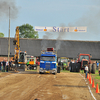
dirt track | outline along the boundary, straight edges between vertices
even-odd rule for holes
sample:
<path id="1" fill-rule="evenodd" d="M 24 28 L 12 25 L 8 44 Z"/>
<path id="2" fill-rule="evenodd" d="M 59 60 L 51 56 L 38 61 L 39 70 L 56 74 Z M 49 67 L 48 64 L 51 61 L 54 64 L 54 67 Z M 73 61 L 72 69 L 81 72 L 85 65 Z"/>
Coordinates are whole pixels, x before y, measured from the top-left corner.
<path id="1" fill-rule="evenodd" d="M 87 86 L 84 80 L 79 74 L 75 73 L 58 73 L 57 75 L 47 74 L 38 74 L 34 73 L 34 75 L 31 71 L 31 74 L 25 73 L 27 74 L 23 73 L 15 74 L 11 74 L 7 76 L 2 78 L 1 76 L 0 81 L 0 100 L 33 100 L 37 98 L 40 98 L 40 100 L 94 100 L 90 94 Z"/>

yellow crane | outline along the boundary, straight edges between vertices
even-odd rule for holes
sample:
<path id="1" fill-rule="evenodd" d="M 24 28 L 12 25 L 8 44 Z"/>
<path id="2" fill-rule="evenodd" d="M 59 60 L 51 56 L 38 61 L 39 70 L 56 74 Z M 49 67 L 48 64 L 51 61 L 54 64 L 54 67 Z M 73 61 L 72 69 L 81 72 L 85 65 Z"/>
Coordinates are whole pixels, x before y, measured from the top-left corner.
<path id="1" fill-rule="evenodd" d="M 19 27 L 16 27 L 16 31 L 15 38 L 13 42 L 14 46 L 15 44 L 14 55 L 14 62 L 16 63 L 20 62 L 18 61 L 19 59 L 20 48 L 19 41 Z"/>
<path id="2" fill-rule="evenodd" d="M 20 47 L 19 38 L 19 27 L 17 25 L 16 30 L 15 39 L 13 41 L 14 46 L 15 44 L 14 55 L 14 59 L 13 59 L 15 64 L 19 64 L 16 66 L 20 66 L 20 69 L 22 66 L 22 69 L 25 69 L 27 61 L 27 53 L 22 51 L 20 51 Z M 26 67 L 26 69 L 27 69 L 27 68 Z"/>

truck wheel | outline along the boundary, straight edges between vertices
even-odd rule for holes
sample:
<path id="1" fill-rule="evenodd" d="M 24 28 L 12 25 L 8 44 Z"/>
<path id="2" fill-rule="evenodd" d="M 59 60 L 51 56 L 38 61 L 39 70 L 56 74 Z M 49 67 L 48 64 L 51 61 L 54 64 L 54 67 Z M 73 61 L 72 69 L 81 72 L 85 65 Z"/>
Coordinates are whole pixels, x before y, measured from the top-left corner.
<path id="1" fill-rule="evenodd" d="M 94 66 L 96 66 L 94 62 L 92 65 L 92 73 L 95 74 L 95 71 L 96 67 Z"/>
<path id="2" fill-rule="evenodd" d="M 72 63 L 72 72 L 74 72 L 74 65 Z"/>
<path id="3" fill-rule="evenodd" d="M 80 72 L 80 69 L 78 65 L 76 68 L 76 72 Z"/>
<path id="4" fill-rule="evenodd" d="M 72 63 L 72 72 L 76 72 L 76 64 L 74 63 Z"/>
<path id="5" fill-rule="evenodd" d="M 38 73 L 41 74 L 41 72 Z"/>
<path id="6" fill-rule="evenodd" d="M 76 63 L 76 72 L 77 72 L 81 71 L 79 70 L 80 68 L 80 64 L 78 63 Z"/>
<path id="7" fill-rule="evenodd" d="M 72 62 L 70 62 L 69 69 L 71 73 L 72 71 Z"/>
<path id="8" fill-rule="evenodd" d="M 72 66 L 70 66 L 70 72 L 72 72 Z"/>
<path id="9" fill-rule="evenodd" d="M 56 75 L 58 73 L 56 72 L 52 74 Z"/>
<path id="10" fill-rule="evenodd" d="M 77 73 L 79 69 L 77 65 L 76 67 L 76 71 Z"/>
<path id="11" fill-rule="evenodd" d="M 78 63 L 78 71 L 79 73 L 81 68 L 80 67 L 80 63 Z"/>
<path id="12" fill-rule="evenodd" d="M 57 69 L 57 73 L 60 73 L 60 66 L 58 66 Z"/>
<path id="13" fill-rule="evenodd" d="M 92 64 L 90 64 L 89 67 L 89 73 L 93 72 L 92 71 Z"/>

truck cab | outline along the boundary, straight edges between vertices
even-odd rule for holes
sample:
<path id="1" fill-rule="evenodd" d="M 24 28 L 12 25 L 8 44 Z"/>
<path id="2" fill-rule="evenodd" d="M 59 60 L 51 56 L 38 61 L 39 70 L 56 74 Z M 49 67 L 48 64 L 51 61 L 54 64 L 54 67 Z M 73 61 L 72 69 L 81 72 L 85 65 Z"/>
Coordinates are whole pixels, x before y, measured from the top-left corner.
<path id="1" fill-rule="evenodd" d="M 32 69 L 33 70 L 37 69 L 36 61 L 36 57 L 29 55 L 27 55 L 27 70 L 31 70 Z"/>
<path id="2" fill-rule="evenodd" d="M 42 73 L 49 73 L 56 74 L 57 72 L 57 54 L 55 50 L 54 52 L 54 48 L 47 48 L 47 51 L 43 51 L 45 50 L 41 51 L 40 63 L 40 67 L 39 71 L 40 75 Z"/>

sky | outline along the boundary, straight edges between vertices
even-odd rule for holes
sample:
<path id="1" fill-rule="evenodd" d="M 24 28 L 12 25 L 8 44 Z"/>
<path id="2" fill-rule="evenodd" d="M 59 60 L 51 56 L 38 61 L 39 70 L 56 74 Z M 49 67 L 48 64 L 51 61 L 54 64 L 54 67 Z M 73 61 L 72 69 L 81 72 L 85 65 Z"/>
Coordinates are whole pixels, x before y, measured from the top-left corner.
<path id="1" fill-rule="evenodd" d="M 100 34 L 99 30 L 100 24 L 100 0 L 0 0 L 0 32 L 4 33 L 4 37 L 8 37 L 9 31 L 9 6 L 10 8 L 10 37 L 14 37 L 15 35 L 15 30 L 17 26 L 20 26 L 24 24 L 28 24 L 32 25 L 35 30 L 35 26 L 45 26 L 54 27 L 52 26 L 60 27 L 64 26 L 65 27 L 78 27 L 83 26 L 87 27 L 87 32 L 80 32 L 82 33 L 76 32 L 68 32 L 64 33 L 60 32 L 61 33 L 53 32 L 38 32 L 39 36 L 39 39 L 48 39 L 67 40 L 73 40 L 92 41 L 100 41 Z"/>

